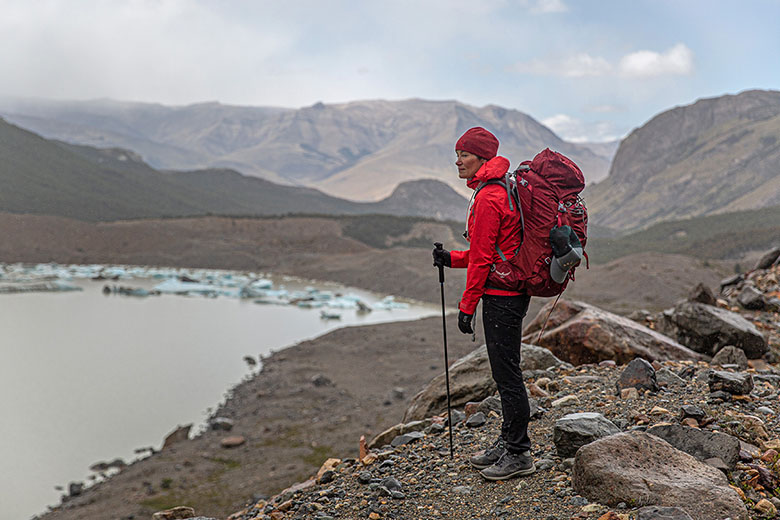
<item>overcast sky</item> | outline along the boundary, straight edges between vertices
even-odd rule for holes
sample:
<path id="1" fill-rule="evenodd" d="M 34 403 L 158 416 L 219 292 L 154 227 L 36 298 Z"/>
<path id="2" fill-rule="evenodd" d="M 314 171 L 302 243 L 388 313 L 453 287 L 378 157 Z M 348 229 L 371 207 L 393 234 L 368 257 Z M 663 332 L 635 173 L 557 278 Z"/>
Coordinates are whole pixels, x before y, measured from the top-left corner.
<path id="1" fill-rule="evenodd" d="M 0 0 L 0 96 L 76 99 L 109 98 L 180 105 L 213 100 L 228 104 L 299 107 L 319 102 L 332 103 L 363 99 L 454 99 L 477 106 L 493 104 L 526 112 L 567 139 L 600 141 L 621 137 L 661 111 L 699 99 L 755 88 L 780 89 L 780 0 L 379 0 Z"/>

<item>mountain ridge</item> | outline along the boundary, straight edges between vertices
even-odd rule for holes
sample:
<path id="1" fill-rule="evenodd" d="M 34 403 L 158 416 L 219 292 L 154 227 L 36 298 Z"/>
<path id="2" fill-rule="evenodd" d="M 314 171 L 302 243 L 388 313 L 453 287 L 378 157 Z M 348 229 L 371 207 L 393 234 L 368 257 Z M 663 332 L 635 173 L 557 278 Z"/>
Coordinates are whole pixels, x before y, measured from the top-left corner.
<path id="1" fill-rule="evenodd" d="M 298 109 L 266 107 L 240 107 L 211 103 L 175 107 L 111 101 L 89 102 L 41 102 L 26 100 L 0 100 L 0 111 L 7 120 L 49 138 L 90 146 L 126 148 L 137 152 L 154 167 L 163 169 L 230 168 L 279 183 L 314 187 L 332 195 L 358 201 L 377 201 L 387 196 L 403 181 L 433 178 L 445 182 L 463 195 L 469 194 L 454 171 L 454 143 L 462 132 L 472 126 L 486 126 L 495 132 L 502 144 L 499 152 L 517 163 L 550 146 L 570 155 L 581 167 L 591 181 L 604 178 L 611 158 L 598 155 L 586 145 L 567 142 L 527 114 L 493 105 L 475 107 L 451 100 L 439 101 L 412 98 L 398 101 L 374 100 L 327 105 L 320 103 Z"/>
<path id="2" fill-rule="evenodd" d="M 0 211 L 60 216 L 90 221 L 215 214 L 244 215 L 281 215 L 293 213 L 350 214 L 386 213 L 402 215 L 429 216 L 441 219 L 465 220 L 466 200 L 441 182 L 433 180 L 416 189 L 406 187 L 377 203 L 359 203 L 329 196 L 315 189 L 280 185 L 255 177 L 249 177 L 232 170 L 159 171 L 146 164 L 137 153 L 117 148 L 100 149 L 48 140 L 6 122 L 0 118 L 0 155 L 5 159 L 0 165 L 0 175 L 5 187 L 0 193 Z"/>
<path id="3" fill-rule="evenodd" d="M 588 188 L 586 194 L 593 221 L 599 225 L 625 230 L 630 230 L 648 226 L 663 220 L 676 219 L 780 205 L 780 178 L 776 165 L 780 159 L 780 91 L 749 90 L 738 94 L 698 100 L 692 104 L 665 111 L 630 133 L 620 144 L 606 179 Z"/>

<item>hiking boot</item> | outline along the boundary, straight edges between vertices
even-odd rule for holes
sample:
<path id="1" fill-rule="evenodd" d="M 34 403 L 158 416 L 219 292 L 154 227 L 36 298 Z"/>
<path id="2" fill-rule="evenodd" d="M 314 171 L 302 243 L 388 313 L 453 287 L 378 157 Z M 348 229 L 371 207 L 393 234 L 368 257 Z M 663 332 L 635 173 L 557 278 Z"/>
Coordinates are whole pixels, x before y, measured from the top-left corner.
<path id="1" fill-rule="evenodd" d="M 502 438 L 498 438 L 493 444 L 481 452 L 479 452 L 468 459 L 472 466 L 480 470 L 491 466 L 497 462 L 505 451 L 505 442 Z"/>
<path id="2" fill-rule="evenodd" d="M 493 481 L 502 480 L 522 476 L 530 475 L 536 471 L 534 463 L 529 451 L 524 452 L 520 454 L 516 454 L 505 451 L 496 463 L 484 469 L 480 472 L 485 479 Z"/>

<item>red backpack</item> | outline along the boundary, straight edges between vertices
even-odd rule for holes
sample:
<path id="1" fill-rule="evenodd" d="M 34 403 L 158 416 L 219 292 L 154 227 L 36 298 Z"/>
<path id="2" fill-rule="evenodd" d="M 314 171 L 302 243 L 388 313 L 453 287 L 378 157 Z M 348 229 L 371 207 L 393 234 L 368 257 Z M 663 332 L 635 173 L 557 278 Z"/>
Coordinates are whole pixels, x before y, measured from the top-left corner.
<path id="1" fill-rule="evenodd" d="M 567 278 L 560 284 L 551 279 L 550 266 L 553 256 L 550 240 L 550 230 L 556 226 L 568 225 L 574 230 L 584 250 L 587 240 L 587 209 L 583 200 L 579 195 L 585 185 L 584 175 L 575 163 L 565 156 L 548 148 L 536 155 L 533 160 L 523 162 L 516 171 L 507 173 L 504 179 L 489 181 L 485 184 L 499 184 L 507 189 L 510 207 L 521 212 L 521 244 L 510 259 L 496 246 L 497 251 L 502 260 L 492 266 L 487 284 L 497 288 L 524 291 L 531 296 L 550 297 L 562 293 L 570 279 L 574 280 L 574 268 L 570 269 Z"/>

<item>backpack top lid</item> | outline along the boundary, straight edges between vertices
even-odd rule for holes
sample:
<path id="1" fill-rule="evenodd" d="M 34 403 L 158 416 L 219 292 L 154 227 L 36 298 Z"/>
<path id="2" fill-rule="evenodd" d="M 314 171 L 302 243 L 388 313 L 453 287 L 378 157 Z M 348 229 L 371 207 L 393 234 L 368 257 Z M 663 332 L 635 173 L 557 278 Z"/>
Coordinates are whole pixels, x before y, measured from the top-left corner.
<path id="1" fill-rule="evenodd" d="M 566 192 L 579 193 L 585 186 L 585 182 L 584 175 L 576 164 L 567 157 L 562 154 L 546 148 L 535 156 L 530 165 L 530 169 L 537 173 L 559 189 Z"/>

